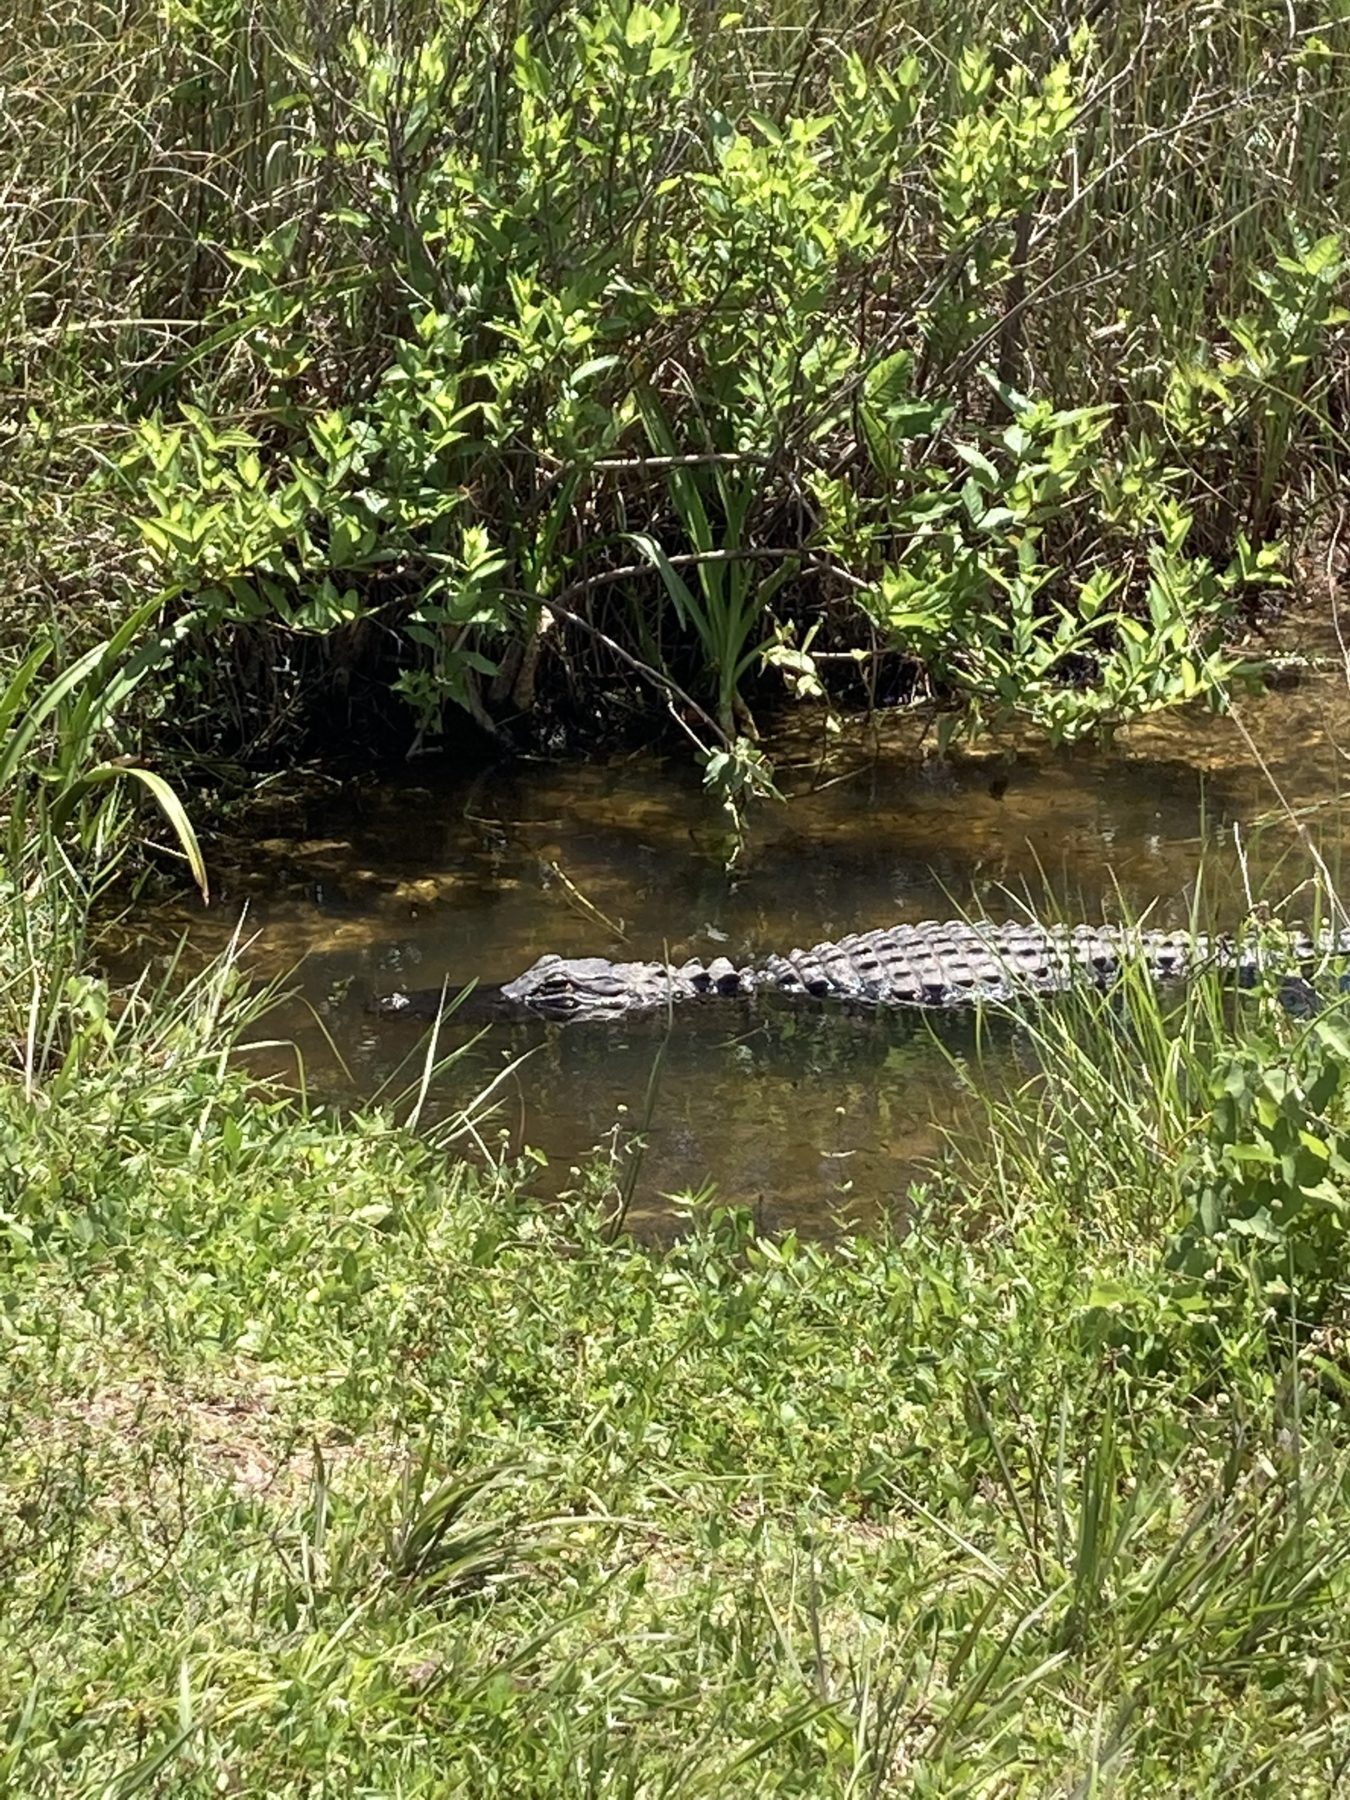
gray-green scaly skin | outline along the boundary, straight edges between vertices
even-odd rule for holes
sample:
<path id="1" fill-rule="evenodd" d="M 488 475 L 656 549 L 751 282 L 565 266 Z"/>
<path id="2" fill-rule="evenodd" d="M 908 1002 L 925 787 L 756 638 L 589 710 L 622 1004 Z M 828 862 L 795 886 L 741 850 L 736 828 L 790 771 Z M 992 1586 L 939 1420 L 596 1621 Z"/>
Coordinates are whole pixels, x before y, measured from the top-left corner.
<path id="1" fill-rule="evenodd" d="M 681 1005 L 767 993 L 875 1008 L 953 1009 L 1062 991 L 1080 981 L 1108 984 L 1125 962 L 1143 962 L 1159 977 L 1180 977 L 1201 965 L 1213 965 L 1250 980 L 1263 956 L 1257 943 L 1133 927 L 1053 926 L 929 921 L 869 931 L 738 966 L 725 958 L 674 964 L 546 955 L 503 987 L 475 989 L 468 1010 L 479 1015 L 581 1022 L 616 1020 Z M 433 1018 L 456 988 L 390 994 L 374 1003 L 381 1017 Z M 1350 953 L 1350 933 L 1292 937 L 1280 965 L 1303 966 L 1330 952 Z"/>

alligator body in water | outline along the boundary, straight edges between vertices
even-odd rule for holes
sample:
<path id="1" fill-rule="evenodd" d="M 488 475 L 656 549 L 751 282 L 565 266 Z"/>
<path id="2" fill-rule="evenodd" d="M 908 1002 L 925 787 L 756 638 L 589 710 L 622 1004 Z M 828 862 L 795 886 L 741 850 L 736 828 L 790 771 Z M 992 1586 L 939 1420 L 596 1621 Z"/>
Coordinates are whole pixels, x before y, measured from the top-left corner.
<path id="1" fill-rule="evenodd" d="M 1286 936 L 1275 955 L 1257 939 L 1237 939 L 1133 927 L 924 922 L 874 930 L 738 965 L 725 958 L 674 963 L 543 956 L 523 974 L 500 987 L 477 987 L 467 1000 L 473 1016 L 604 1022 L 694 1002 L 768 994 L 878 1008 L 953 1009 L 1063 991 L 1079 983 L 1107 985 L 1126 963 L 1142 963 L 1159 977 L 1178 977 L 1208 965 L 1250 982 L 1268 957 L 1282 969 L 1306 967 L 1328 953 L 1350 953 L 1350 933 Z M 433 1018 L 457 990 L 451 986 L 389 994 L 374 1002 L 381 1017 Z"/>

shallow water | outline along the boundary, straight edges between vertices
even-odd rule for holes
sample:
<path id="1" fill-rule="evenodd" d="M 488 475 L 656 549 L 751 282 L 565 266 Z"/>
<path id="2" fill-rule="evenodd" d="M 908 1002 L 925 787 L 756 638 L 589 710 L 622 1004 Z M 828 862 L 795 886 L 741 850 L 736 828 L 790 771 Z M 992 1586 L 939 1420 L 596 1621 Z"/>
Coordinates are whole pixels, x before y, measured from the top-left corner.
<path id="1" fill-rule="evenodd" d="M 375 1020 L 364 1009 L 371 994 L 395 987 L 509 979 L 545 951 L 622 956 L 751 955 L 897 921 L 971 913 L 1008 918 L 1026 904 L 1087 921 L 1145 912 L 1160 925 L 1187 921 L 1203 866 L 1203 913 L 1220 924 L 1242 916 L 1246 888 L 1284 896 L 1310 872 L 1301 831 L 1337 866 L 1346 823 L 1340 800 L 1350 728 L 1344 669 L 1238 704 L 1238 721 L 1172 712 L 1128 730 L 1112 748 L 1055 752 L 1025 736 L 982 742 L 978 752 L 939 758 L 921 720 L 887 716 L 828 750 L 803 722 L 776 747 L 785 804 L 759 807 L 741 864 L 727 871 L 724 819 L 686 762 L 653 754 L 567 766 L 522 762 L 470 777 L 426 760 L 396 780 L 314 801 L 306 818 L 255 840 L 223 874 L 221 897 L 190 925 L 196 943 L 213 948 L 247 904 L 254 967 L 267 975 L 297 965 L 298 998 L 270 1023 L 299 1046 L 309 1081 L 341 1095 L 370 1094 L 419 1048 L 419 1027 Z M 663 1022 L 564 1028 L 493 1026 L 437 1088 L 437 1106 L 462 1104 L 515 1060 L 482 1136 L 543 1151 L 555 1189 L 596 1145 L 623 1146 L 644 1121 L 645 1150 L 633 1175 L 634 1218 L 669 1217 L 674 1196 L 707 1188 L 760 1209 L 766 1222 L 829 1230 L 838 1219 L 894 1209 L 947 1128 L 962 1130 L 962 1070 L 979 1051 L 997 1073 L 1018 1050 L 1006 1030 L 980 1049 L 970 1021 L 862 1020 L 827 1010 L 707 1008 Z"/>

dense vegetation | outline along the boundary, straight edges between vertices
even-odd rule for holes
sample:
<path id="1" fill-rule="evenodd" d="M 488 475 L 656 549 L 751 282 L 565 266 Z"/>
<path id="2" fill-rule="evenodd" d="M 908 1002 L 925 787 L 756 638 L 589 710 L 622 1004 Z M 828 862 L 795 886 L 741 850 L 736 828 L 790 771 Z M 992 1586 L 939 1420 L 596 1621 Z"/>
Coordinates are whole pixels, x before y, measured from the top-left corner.
<path id="1" fill-rule="evenodd" d="M 97 972 L 95 925 L 149 815 L 205 881 L 180 781 L 189 752 L 277 759 L 335 720 L 359 743 L 433 741 L 459 711 L 493 732 L 541 736 L 673 713 L 732 802 L 767 779 L 751 710 L 777 686 L 840 701 L 938 691 L 964 724 L 1016 707 L 1063 736 L 1181 698 L 1224 694 L 1231 620 L 1323 532 L 1344 471 L 1348 21 L 1342 4 L 1089 4 L 1006 16 L 959 4 L 720 15 L 670 4 L 248 6 L 241 0 L 18 0 L 0 48 L 0 429 L 0 656 L 0 1792 L 22 1795 L 694 1795 L 1329 1794 L 1346 1783 L 1350 1529 L 1345 1253 L 1350 1167 L 1350 1043 L 1338 1007 L 1298 1019 L 1271 994 L 1158 996 L 1142 977 L 1029 1025 L 1037 1073 L 912 1197 L 905 1229 L 828 1248 L 759 1238 L 742 1212 L 690 1203 L 688 1236 L 661 1251 L 631 1243 L 598 1175 L 560 1209 L 533 1200 L 529 1169 L 460 1161 L 462 1121 L 418 1132 L 421 1092 L 346 1118 L 258 1081 L 241 1055 L 265 1018 L 233 959 L 116 993 Z"/>
<path id="2" fill-rule="evenodd" d="M 1347 25 L 1337 5 L 1082 4 L 1006 15 L 920 0 L 814 17 L 780 4 L 762 16 L 612 0 L 542 9 L 440 0 L 398 6 L 19 0 L 4 52 L 6 201 L 1 329 L 10 450 L 2 559 L 8 590 L 35 615 L 76 619 L 161 591 L 179 642 L 174 734 L 275 757 L 314 719 L 428 741 L 458 707 L 492 731 L 591 733 L 673 712 L 730 793 L 757 780 L 750 700 L 777 689 L 887 700 L 936 687 L 981 714 L 1020 707 L 1062 735 L 1223 687 L 1225 622 L 1274 578 L 1343 476 Z"/>

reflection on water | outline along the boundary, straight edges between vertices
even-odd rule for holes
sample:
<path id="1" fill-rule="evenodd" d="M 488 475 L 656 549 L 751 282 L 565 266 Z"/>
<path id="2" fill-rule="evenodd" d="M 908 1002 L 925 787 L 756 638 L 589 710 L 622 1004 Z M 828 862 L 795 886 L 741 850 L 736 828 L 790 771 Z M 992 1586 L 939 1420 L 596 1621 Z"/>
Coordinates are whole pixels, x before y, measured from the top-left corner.
<path id="1" fill-rule="evenodd" d="M 727 873 L 721 815 L 685 762 L 651 756 L 584 765 L 518 764 L 470 779 L 425 762 L 394 783 L 315 805 L 303 836 L 260 841 L 225 878 L 225 900 L 192 927 L 198 943 L 215 943 L 247 900 L 260 969 L 274 973 L 299 961 L 303 1000 L 278 1021 L 302 1047 L 310 1077 L 347 1093 L 324 1040 L 330 1033 L 359 1092 L 372 1092 L 418 1045 L 418 1028 L 369 1018 L 365 999 L 391 986 L 508 979 L 548 949 L 565 954 L 747 956 L 902 920 L 972 912 L 1007 918 L 1022 900 L 1090 920 L 1149 910 L 1154 923 L 1185 923 L 1203 861 L 1206 916 L 1230 924 L 1245 910 L 1244 882 L 1284 895 L 1308 875 L 1308 854 L 1277 803 L 1276 787 L 1335 867 L 1343 827 L 1339 799 L 1350 721 L 1343 681 L 1324 675 L 1240 706 L 1247 737 L 1230 720 L 1168 714 L 1123 733 L 1114 748 L 1056 752 L 1013 737 L 946 760 L 933 756 L 914 720 L 886 720 L 822 760 L 805 735 L 778 750 L 786 805 L 760 809 L 742 865 Z M 509 1059 L 529 1050 L 486 1130 L 544 1150 L 560 1187 L 581 1155 L 640 1122 L 656 1089 L 636 1191 L 636 1216 L 659 1216 L 671 1195 L 714 1183 L 723 1196 L 759 1206 L 768 1220 L 826 1224 L 839 1213 L 890 1209 L 958 1111 L 962 1068 L 977 1051 L 970 1022 L 945 1023 L 939 1038 L 922 1021 L 727 1007 L 677 1015 L 672 1035 L 655 1021 L 592 1027 L 493 1027 L 457 1068 L 446 1103 L 467 1098 Z M 989 1055 L 1016 1054 L 1006 1033 Z"/>

